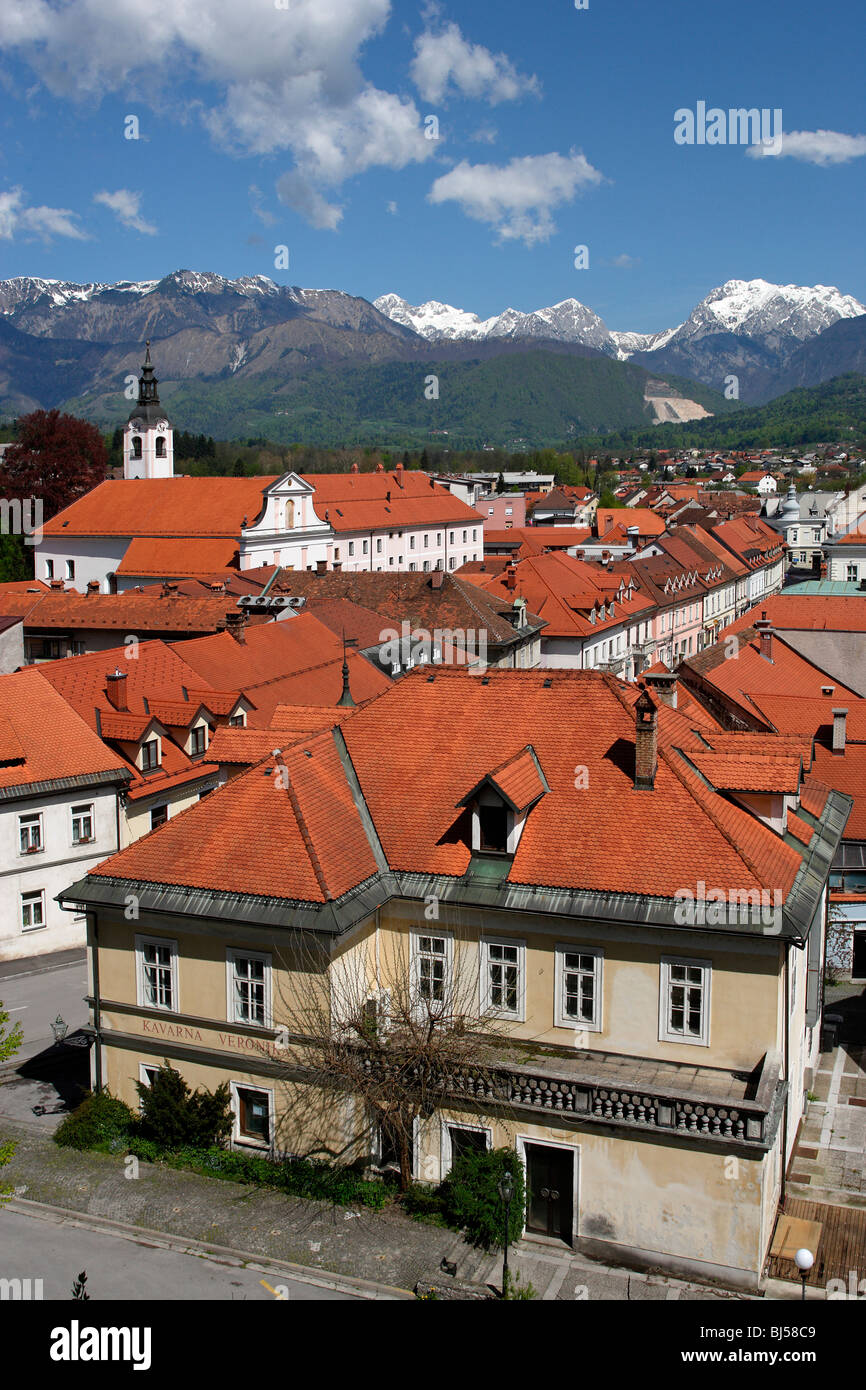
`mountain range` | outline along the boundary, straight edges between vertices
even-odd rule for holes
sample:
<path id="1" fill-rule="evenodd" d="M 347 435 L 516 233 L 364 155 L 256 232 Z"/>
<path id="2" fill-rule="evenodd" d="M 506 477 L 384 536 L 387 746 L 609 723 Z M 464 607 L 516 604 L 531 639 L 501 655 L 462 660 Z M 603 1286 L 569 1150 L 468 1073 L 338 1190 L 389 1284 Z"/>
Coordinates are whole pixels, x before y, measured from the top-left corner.
<path id="1" fill-rule="evenodd" d="M 567 434 L 634 426 L 636 398 L 646 422 L 737 408 L 722 395 L 729 375 L 738 376 L 740 403 L 762 403 L 791 388 L 866 369 L 866 307 L 833 287 L 777 286 L 762 280 L 728 282 L 707 294 L 682 324 L 652 334 L 611 331 L 594 311 L 573 298 L 526 314 L 510 308 L 488 320 L 434 300 L 416 307 L 392 293 L 370 301 L 336 290 L 280 286 L 264 275 L 228 279 L 212 272 L 180 270 L 157 280 L 80 284 L 24 276 L 0 282 L 0 411 L 9 416 L 40 407 L 64 406 L 106 425 L 119 423 L 130 411 L 124 383 L 140 367 L 143 339 L 151 338 L 164 400 L 181 399 L 191 418 L 175 415 L 177 425 L 231 437 L 270 432 L 262 424 L 279 420 L 279 432 L 313 441 L 317 427 L 354 430 L 354 386 L 345 388 L 344 373 L 359 371 L 379 406 L 364 413 L 372 431 L 384 420 L 424 431 L 416 408 L 389 411 L 383 388 L 400 382 L 398 398 L 418 388 L 418 370 L 449 366 L 453 406 L 459 396 L 463 413 L 451 418 L 444 396 L 427 415 L 441 433 L 472 417 L 472 434 L 496 441 L 537 431 L 545 413 L 545 375 L 531 370 L 534 394 L 525 418 L 515 413 L 503 392 L 516 389 L 515 358 L 529 364 L 535 352 L 559 361 L 552 415 Z M 493 414 L 469 410 L 463 385 L 474 375 Z M 607 360 L 601 409 L 592 404 L 592 385 L 602 382 L 591 361 Z M 342 413 L 330 410 L 331 397 L 343 401 Z M 576 404 L 570 412 L 563 403 L 570 392 Z M 394 376 L 396 363 L 412 369 Z"/>

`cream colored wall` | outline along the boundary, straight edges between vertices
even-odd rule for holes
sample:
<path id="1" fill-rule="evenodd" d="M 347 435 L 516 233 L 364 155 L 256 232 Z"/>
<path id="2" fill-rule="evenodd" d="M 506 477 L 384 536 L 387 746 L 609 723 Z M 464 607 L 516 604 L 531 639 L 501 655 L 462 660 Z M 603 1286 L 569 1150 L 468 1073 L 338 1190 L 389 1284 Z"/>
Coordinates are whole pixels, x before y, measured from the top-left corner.
<path id="1" fill-rule="evenodd" d="M 696 1262 L 760 1272 L 764 1255 L 762 1228 L 764 1158 L 745 1159 L 660 1137 L 653 1139 L 587 1129 L 580 1131 L 528 1123 L 518 1116 L 507 1120 L 454 1110 L 439 1114 L 420 1131 L 420 1168 L 427 1153 L 436 1156 L 429 1169 L 439 1168 L 442 1120 L 490 1128 L 493 1147 L 517 1147 L 520 1139 L 564 1145 L 576 1154 L 578 1177 L 576 1234 L 579 1238 L 603 1241 L 623 1250 L 638 1250 Z"/>
<path id="2" fill-rule="evenodd" d="M 156 804 L 169 806 L 169 820 L 197 802 L 200 796 L 198 790 L 191 792 L 188 784 L 167 789 L 165 797 L 158 797 L 154 800 L 149 798 L 146 805 L 133 801 L 127 803 L 125 810 L 121 815 L 121 848 L 127 847 L 151 831 L 150 817 L 151 811 Z"/>
<path id="3" fill-rule="evenodd" d="M 509 930 L 506 914 L 455 912 L 442 905 L 439 920 L 425 921 L 423 905 L 391 904 L 382 910 L 379 954 L 384 963 L 398 949 L 405 960 L 411 929 L 454 931 L 456 973 L 462 982 L 472 982 L 472 998 L 479 1008 L 478 941 L 482 934 L 526 943 L 526 1019 L 509 1027 L 512 1037 L 566 1047 L 576 1045 L 575 1029 L 556 1026 L 554 948 L 557 943 L 600 947 L 605 951 L 602 978 L 602 1030 L 581 1030 L 577 1046 L 697 1066 L 752 1070 L 767 1050 L 780 1046 L 779 973 L 779 943 L 764 943 L 750 951 L 745 944 L 732 950 L 717 940 L 688 931 L 614 928 L 547 921 L 544 930 Z M 659 1041 L 660 958 L 669 954 L 711 962 L 709 1046 Z"/>

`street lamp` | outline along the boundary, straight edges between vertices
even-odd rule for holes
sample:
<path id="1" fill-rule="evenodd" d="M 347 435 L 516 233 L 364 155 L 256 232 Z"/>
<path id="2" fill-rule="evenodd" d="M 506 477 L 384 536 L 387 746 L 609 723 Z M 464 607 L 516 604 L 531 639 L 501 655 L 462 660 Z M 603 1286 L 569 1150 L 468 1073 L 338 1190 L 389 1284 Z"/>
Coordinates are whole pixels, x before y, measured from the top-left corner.
<path id="1" fill-rule="evenodd" d="M 802 1284 L 802 1299 L 805 1300 L 806 1296 L 806 1282 L 810 1271 L 814 1263 L 814 1257 L 811 1251 L 806 1248 L 799 1248 L 794 1257 L 795 1263 L 800 1273 Z"/>
<path id="2" fill-rule="evenodd" d="M 68 1031 L 68 1026 L 59 1013 L 57 1018 L 51 1025 L 55 1044 L 61 1043 L 65 1038 Z"/>
<path id="3" fill-rule="evenodd" d="M 504 1205 L 505 1216 L 504 1225 L 503 1264 L 502 1295 L 503 1299 L 507 1296 L 508 1278 L 508 1251 L 510 1231 L 510 1206 L 514 1191 L 514 1181 L 512 1173 L 506 1169 L 499 1181 L 498 1186 L 499 1195 Z"/>

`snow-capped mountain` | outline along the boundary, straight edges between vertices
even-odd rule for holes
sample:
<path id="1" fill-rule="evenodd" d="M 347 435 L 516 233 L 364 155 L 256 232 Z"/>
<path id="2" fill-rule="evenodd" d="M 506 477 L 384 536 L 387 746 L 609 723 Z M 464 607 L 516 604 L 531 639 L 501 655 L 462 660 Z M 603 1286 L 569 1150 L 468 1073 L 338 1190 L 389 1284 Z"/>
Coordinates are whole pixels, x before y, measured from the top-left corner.
<path id="1" fill-rule="evenodd" d="M 713 290 L 697 305 L 688 318 L 670 337 L 669 342 L 716 333 L 726 333 L 765 339 L 774 338 L 779 344 L 792 339 L 799 343 L 821 332 L 840 319 L 852 318 L 866 313 L 866 307 L 851 296 L 842 294 L 837 288 L 820 285 L 809 287 L 775 285 L 760 279 L 750 281 L 732 280 Z"/>
<path id="2" fill-rule="evenodd" d="M 394 321 L 432 342 L 447 340 L 544 339 L 580 344 L 623 361 L 632 360 L 647 368 L 697 378 L 721 390 L 729 373 L 737 374 L 742 399 L 756 399 L 758 390 L 765 396 L 774 373 L 784 368 L 791 354 L 837 322 L 866 315 L 866 306 L 834 287 L 778 285 L 760 279 L 749 281 L 731 280 L 709 292 L 682 324 L 653 333 L 610 330 L 598 315 L 575 299 L 525 313 L 511 308 L 485 320 L 470 312 L 434 300 L 415 307 L 392 292 L 374 301 L 376 307 Z"/>
<path id="3" fill-rule="evenodd" d="M 486 320 L 481 320 L 478 315 L 435 300 L 414 307 L 396 294 L 390 293 L 373 300 L 374 306 L 393 320 L 411 329 L 429 341 L 454 340 L 478 340 L 488 338 L 541 338 L 579 343 L 607 352 L 615 352 L 610 333 L 603 321 L 592 311 L 575 299 L 568 299 L 550 307 L 526 313 L 510 308 Z"/>
<path id="4" fill-rule="evenodd" d="M 612 330 L 590 309 L 572 297 L 547 308 L 524 312 L 509 308 L 485 321 L 473 313 L 433 300 L 415 307 L 393 292 L 373 300 L 375 307 L 395 321 L 430 340 L 496 337 L 537 337 L 582 343 L 624 360 L 636 352 L 651 352 L 692 337 L 718 333 L 801 342 L 823 331 L 834 322 L 866 313 L 866 306 L 835 288 L 819 285 L 813 287 L 779 286 L 760 279 L 751 281 L 732 280 L 712 290 L 681 325 L 651 334 Z"/>

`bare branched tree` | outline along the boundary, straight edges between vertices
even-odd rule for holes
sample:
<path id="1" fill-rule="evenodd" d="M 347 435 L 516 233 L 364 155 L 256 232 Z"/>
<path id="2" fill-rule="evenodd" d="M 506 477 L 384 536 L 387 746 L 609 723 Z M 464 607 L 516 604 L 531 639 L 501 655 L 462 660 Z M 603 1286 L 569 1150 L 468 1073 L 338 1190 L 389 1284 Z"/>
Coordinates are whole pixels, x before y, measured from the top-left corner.
<path id="1" fill-rule="evenodd" d="M 502 1062 L 511 1028 L 496 1010 L 515 1007 L 517 983 L 505 968 L 491 979 L 491 1008 L 481 1010 L 477 945 L 431 927 L 429 935 L 419 927 L 413 952 L 407 934 L 381 933 L 331 960 L 326 948 L 298 934 L 281 960 L 283 985 L 274 1011 L 285 1096 L 280 1137 L 284 1150 L 297 1152 L 315 1147 L 334 1156 L 339 1150 L 337 1136 L 343 1133 L 346 1153 L 361 1140 L 374 1140 L 377 1128 L 398 1159 L 402 1191 L 411 1184 L 414 1121 L 431 1116 L 439 1106 L 451 1102 L 470 1111 L 486 1100 L 502 1108 L 502 1087 L 497 1084 L 496 1063 Z"/>

